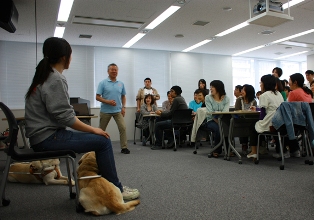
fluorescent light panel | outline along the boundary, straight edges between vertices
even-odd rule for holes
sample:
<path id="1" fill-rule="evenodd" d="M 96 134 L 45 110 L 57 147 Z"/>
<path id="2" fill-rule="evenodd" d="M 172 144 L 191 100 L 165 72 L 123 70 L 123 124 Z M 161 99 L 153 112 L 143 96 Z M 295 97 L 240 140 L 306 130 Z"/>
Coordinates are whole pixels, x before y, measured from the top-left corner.
<path id="1" fill-rule="evenodd" d="M 95 25 L 104 26 L 120 27 L 127 28 L 138 29 L 145 23 L 141 22 L 127 21 L 119 20 L 105 19 L 97 18 L 83 17 L 79 16 L 75 16 L 72 20 L 72 23 L 79 24 Z"/>
<path id="2" fill-rule="evenodd" d="M 153 29 L 174 13 L 181 7 L 179 6 L 171 6 L 161 14 L 148 25 L 145 29 L 151 30 L 152 29 Z M 124 48 L 128 48 L 135 44 L 138 41 L 143 37 L 144 37 L 146 33 L 139 33 L 135 36 L 122 47 Z"/>
<path id="3" fill-rule="evenodd" d="M 299 3 L 305 1 L 303 0 L 290 0 L 289 5 L 289 7 L 291 7 Z M 283 9 L 287 9 L 288 7 L 288 2 L 282 5 Z"/>
<path id="4" fill-rule="evenodd" d="M 57 27 L 55 28 L 54 37 L 57 37 L 62 38 L 65 30 L 65 27 Z"/>
<path id="5" fill-rule="evenodd" d="M 244 54 L 258 49 L 263 48 L 263 47 L 268 46 L 282 42 L 298 37 L 311 33 L 313 33 L 314 31 L 314 29 L 310 29 L 310 30 L 305 31 L 294 35 L 274 41 L 268 44 L 263 45 L 249 49 L 232 55 L 235 56 L 236 56 Z"/>
<path id="6" fill-rule="evenodd" d="M 306 31 L 293 35 L 292 35 L 288 37 L 277 40 L 271 43 L 271 44 L 275 44 L 285 41 L 301 36 L 314 32 L 314 29 L 311 29 Z"/>
<path id="7" fill-rule="evenodd" d="M 282 56 L 274 59 L 282 59 L 294 56 L 302 54 L 309 52 L 310 51 L 304 51 L 300 52 L 288 55 L 284 56 Z"/>
<path id="8" fill-rule="evenodd" d="M 221 37 L 228 34 L 240 29 L 250 24 L 248 22 L 245 22 L 241 23 L 235 26 L 220 33 L 214 36 Z"/>
<path id="9" fill-rule="evenodd" d="M 171 6 L 161 14 L 148 25 L 145 29 L 151 29 L 149 30 L 153 29 L 161 23 L 170 16 L 177 11 L 180 7 L 181 6 Z"/>
<path id="10" fill-rule="evenodd" d="M 187 52 L 199 47 L 210 42 L 212 40 L 205 40 L 203 41 L 202 41 L 190 47 L 183 50 L 182 52 Z"/>
<path id="11" fill-rule="evenodd" d="M 60 6 L 59 9 L 58 17 L 57 21 L 60 21 L 67 22 L 74 0 L 61 0 Z"/>
<path id="12" fill-rule="evenodd" d="M 139 33 L 135 36 L 124 45 L 123 48 L 128 48 L 130 47 L 143 37 L 145 36 L 145 33 Z"/>

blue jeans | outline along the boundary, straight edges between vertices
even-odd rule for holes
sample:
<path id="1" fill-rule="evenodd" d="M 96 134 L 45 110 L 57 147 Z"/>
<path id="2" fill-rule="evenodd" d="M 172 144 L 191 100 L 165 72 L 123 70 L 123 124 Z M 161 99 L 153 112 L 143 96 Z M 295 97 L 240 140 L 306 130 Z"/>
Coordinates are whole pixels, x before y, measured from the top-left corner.
<path id="1" fill-rule="evenodd" d="M 204 128 L 212 132 L 213 132 L 214 136 L 214 142 L 216 146 L 219 143 L 220 139 L 219 125 L 213 120 L 207 122 L 202 126 L 206 127 Z M 222 149 L 220 146 L 216 151 L 216 152 L 221 153 Z"/>
<path id="2" fill-rule="evenodd" d="M 171 120 L 167 120 L 163 121 L 160 121 L 155 124 L 155 136 L 156 140 L 155 145 L 158 146 L 162 146 L 162 136 L 163 130 L 172 128 L 171 127 Z M 173 135 L 169 135 L 171 134 L 167 135 L 168 143 L 173 142 Z"/>
<path id="3" fill-rule="evenodd" d="M 92 151 L 95 151 L 96 157 L 97 162 L 100 173 L 103 177 L 116 186 L 123 192 L 123 188 L 118 178 L 116 170 L 114 157 L 111 142 L 110 140 L 103 136 L 82 132 L 75 132 L 67 130 L 62 129 L 57 131 L 45 140 L 38 144 L 32 146 L 34 151 L 45 151 L 68 150 L 72 150 L 77 153 L 84 153 Z"/>

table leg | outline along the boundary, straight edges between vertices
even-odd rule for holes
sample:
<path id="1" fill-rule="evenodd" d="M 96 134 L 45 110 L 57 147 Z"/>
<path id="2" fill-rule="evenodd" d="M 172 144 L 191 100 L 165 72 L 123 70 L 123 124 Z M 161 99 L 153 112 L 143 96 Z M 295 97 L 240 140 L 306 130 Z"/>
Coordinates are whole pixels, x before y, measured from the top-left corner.
<path id="1" fill-rule="evenodd" d="M 231 150 L 236 154 L 239 159 L 239 163 L 242 164 L 242 158 L 240 154 L 238 152 L 233 145 L 233 138 L 234 124 L 234 120 L 233 116 L 230 120 L 229 133 L 228 139 L 229 143 L 228 154 L 227 158 L 228 162 L 230 160 L 230 156 Z"/>

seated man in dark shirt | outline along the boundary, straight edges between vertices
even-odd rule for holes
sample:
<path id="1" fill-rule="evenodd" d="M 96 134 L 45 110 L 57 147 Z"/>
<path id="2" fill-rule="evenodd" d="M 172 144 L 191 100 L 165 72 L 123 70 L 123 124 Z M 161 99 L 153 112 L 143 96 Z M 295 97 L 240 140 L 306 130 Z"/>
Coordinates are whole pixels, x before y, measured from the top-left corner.
<path id="1" fill-rule="evenodd" d="M 155 136 L 156 140 L 155 144 L 156 145 L 151 147 L 152 150 L 156 150 L 161 149 L 162 143 L 162 133 L 164 129 L 170 129 L 171 127 L 171 122 L 172 114 L 173 116 L 175 110 L 182 109 L 188 109 L 188 107 L 186 103 L 184 98 L 181 95 L 182 92 L 181 87 L 177 86 L 173 86 L 170 91 L 170 93 L 173 98 L 172 106 L 171 107 L 170 111 L 166 112 L 162 112 L 161 110 L 156 111 L 156 114 L 160 115 L 160 117 L 168 119 L 166 120 L 157 122 L 155 126 Z M 172 135 L 169 135 L 168 140 L 169 145 L 171 146 L 174 141 Z"/>

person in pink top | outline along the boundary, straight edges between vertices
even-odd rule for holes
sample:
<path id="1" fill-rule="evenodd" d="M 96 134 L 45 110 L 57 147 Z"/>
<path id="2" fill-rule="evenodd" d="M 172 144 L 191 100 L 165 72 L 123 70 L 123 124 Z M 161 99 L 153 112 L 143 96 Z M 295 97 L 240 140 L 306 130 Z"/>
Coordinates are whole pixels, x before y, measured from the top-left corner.
<path id="1" fill-rule="evenodd" d="M 312 101 L 313 94 L 311 90 L 305 86 L 304 85 L 304 79 L 303 75 L 299 73 L 294 73 L 296 74 L 292 74 L 289 79 L 289 85 L 291 90 L 292 90 L 289 94 L 289 96 L 288 101 L 291 102 L 298 101 L 307 102 L 311 103 Z"/>

